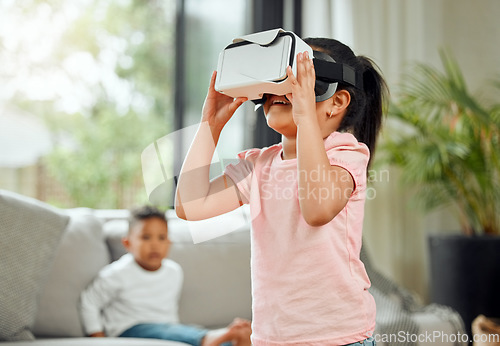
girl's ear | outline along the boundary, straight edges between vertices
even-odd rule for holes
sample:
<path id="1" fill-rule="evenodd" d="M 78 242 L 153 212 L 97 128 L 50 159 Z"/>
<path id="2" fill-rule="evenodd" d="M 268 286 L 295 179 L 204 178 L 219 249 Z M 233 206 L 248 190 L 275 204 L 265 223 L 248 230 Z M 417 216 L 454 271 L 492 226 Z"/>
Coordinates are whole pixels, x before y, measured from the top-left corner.
<path id="1" fill-rule="evenodd" d="M 332 111 L 333 115 L 341 113 L 349 106 L 351 99 L 350 93 L 346 90 L 338 90 L 332 97 L 333 108 Z"/>
<path id="2" fill-rule="evenodd" d="M 328 112 L 328 117 L 330 118 L 343 114 L 348 106 L 349 106 L 351 99 L 350 93 L 346 90 L 339 90 L 329 99 L 330 103 L 329 109 Z"/>

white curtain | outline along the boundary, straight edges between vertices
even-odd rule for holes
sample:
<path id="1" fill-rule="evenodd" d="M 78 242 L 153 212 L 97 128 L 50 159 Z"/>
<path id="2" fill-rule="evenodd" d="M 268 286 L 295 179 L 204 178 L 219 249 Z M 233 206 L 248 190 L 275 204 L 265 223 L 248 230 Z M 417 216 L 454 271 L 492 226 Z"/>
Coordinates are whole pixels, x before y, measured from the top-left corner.
<path id="1" fill-rule="evenodd" d="M 303 30 L 304 36 L 325 36 L 335 38 L 350 46 L 357 55 L 365 55 L 374 58 L 384 72 L 387 79 L 390 83 L 397 81 L 401 68 L 406 62 L 418 60 L 435 63 L 439 61 L 436 48 L 442 40 L 441 15 L 444 1 L 436 0 L 309 0 L 304 3 L 303 20 L 304 26 Z"/>
<path id="2" fill-rule="evenodd" d="M 319 36 L 335 38 L 350 46 L 356 54 L 369 56 L 377 63 L 383 72 L 393 94 L 397 92 L 397 87 L 402 71 L 410 64 L 418 61 L 440 67 L 439 49 L 445 47 L 451 50 L 461 66 L 472 90 L 485 94 L 492 91 L 484 86 L 484 80 L 500 72 L 500 26 L 497 21 L 500 14 L 500 1 L 492 0 L 307 0 L 303 6 L 303 37 Z M 418 293 L 424 301 L 428 301 L 428 270 L 427 235 L 431 233 L 458 232 L 460 228 L 452 213 L 441 212 L 425 215 L 411 206 L 409 193 L 398 183 L 400 172 L 382 168 L 375 176 L 371 199 L 367 200 L 365 222 L 365 241 L 376 265 L 385 273 L 409 289 Z M 382 136 L 390 136 L 389 132 Z"/>

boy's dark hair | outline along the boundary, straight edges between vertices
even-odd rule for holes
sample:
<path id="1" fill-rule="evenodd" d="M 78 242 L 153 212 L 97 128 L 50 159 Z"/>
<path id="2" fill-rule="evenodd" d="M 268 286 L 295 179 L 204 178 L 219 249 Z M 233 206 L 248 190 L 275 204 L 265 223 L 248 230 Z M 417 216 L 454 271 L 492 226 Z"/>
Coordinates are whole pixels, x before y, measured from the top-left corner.
<path id="1" fill-rule="evenodd" d="M 129 225 L 129 232 L 136 223 L 149 219 L 154 218 L 158 218 L 162 220 L 168 224 L 166 217 L 164 212 L 153 206 L 147 205 L 141 207 L 130 210 Z"/>
<path id="2" fill-rule="evenodd" d="M 363 91 L 345 83 L 338 83 L 337 90 L 347 90 L 351 96 L 351 100 L 344 117 L 339 127 L 338 131 L 349 131 L 356 137 L 358 141 L 366 144 L 370 151 L 370 163 L 375 151 L 377 135 L 381 127 L 383 114 L 387 108 L 388 96 L 388 88 L 385 81 L 374 62 L 370 59 L 364 56 L 356 56 L 350 48 L 337 40 L 325 38 L 307 38 L 303 40 L 314 49 L 327 53 L 338 63 L 342 63 L 354 68 L 357 73 L 362 75 L 363 85 Z"/>

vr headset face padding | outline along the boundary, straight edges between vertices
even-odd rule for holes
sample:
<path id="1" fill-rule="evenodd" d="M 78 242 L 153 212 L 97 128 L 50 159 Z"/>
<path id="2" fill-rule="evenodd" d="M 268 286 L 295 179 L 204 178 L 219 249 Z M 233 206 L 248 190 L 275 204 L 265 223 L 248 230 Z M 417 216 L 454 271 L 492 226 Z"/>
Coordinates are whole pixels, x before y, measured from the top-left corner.
<path id="1" fill-rule="evenodd" d="M 316 102 L 321 102 L 326 100 L 333 96 L 337 89 L 338 82 L 328 82 L 320 80 L 316 77 L 315 85 L 314 89 L 316 97 Z M 314 59 L 313 61 L 321 60 L 335 63 L 335 60 L 329 55 L 323 52 L 319 51 L 313 51 Z"/>

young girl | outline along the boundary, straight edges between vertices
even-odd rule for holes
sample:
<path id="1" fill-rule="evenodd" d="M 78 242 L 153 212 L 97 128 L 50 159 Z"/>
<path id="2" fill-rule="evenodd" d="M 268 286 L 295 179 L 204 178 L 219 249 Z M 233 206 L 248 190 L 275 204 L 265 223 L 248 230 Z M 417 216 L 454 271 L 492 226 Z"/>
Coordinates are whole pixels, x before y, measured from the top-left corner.
<path id="1" fill-rule="evenodd" d="M 326 54 L 337 62 L 349 65 L 362 77 L 362 87 L 354 87 L 340 82 L 336 88 L 316 80 L 312 58 L 306 53 L 298 53 L 296 77 L 289 66 L 287 74 L 292 82 L 292 92 L 285 96 L 267 95 L 263 106 L 268 125 L 282 135 L 282 143 L 266 148 L 249 150 L 239 154 L 239 164 L 227 166 L 224 174 L 213 180 L 209 180 L 210 163 L 222 129 L 245 98 L 234 99 L 214 91 L 216 72 L 212 75 L 202 114 L 202 121 L 184 163 L 178 184 L 176 210 L 180 217 L 189 220 L 197 220 L 215 216 L 237 208 L 243 203 L 249 203 L 252 220 L 252 254 L 251 263 L 253 304 L 252 345 L 375 345 L 372 336 L 375 326 L 375 303 L 368 290 L 370 282 L 359 256 L 361 245 L 367 170 L 381 124 L 383 107 L 386 97 L 386 83 L 368 58 L 354 55 L 350 48 L 335 40 L 320 38 L 305 39 L 312 49 Z"/>

